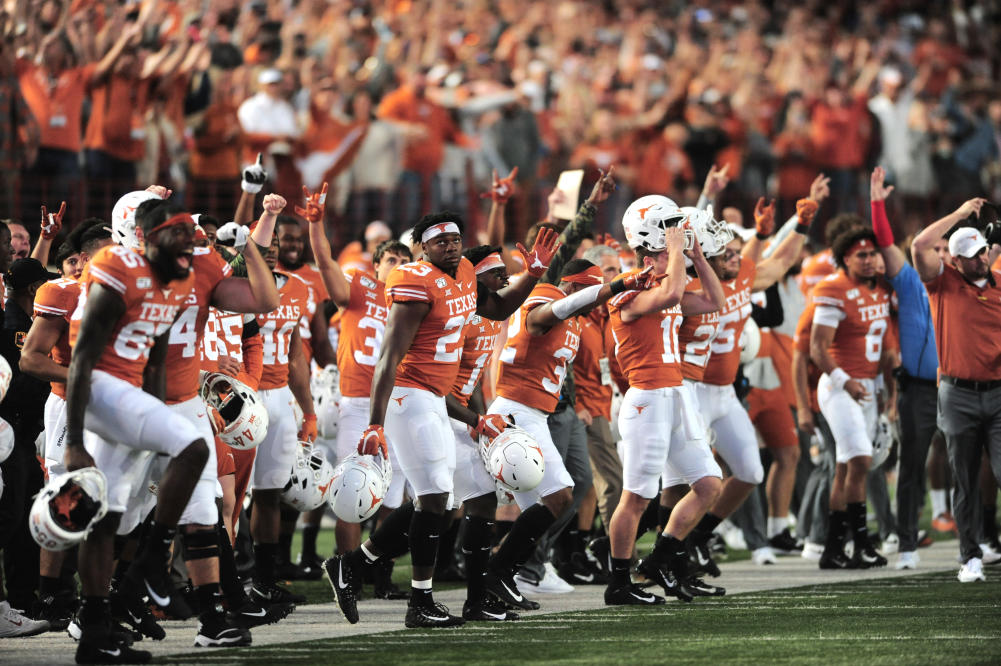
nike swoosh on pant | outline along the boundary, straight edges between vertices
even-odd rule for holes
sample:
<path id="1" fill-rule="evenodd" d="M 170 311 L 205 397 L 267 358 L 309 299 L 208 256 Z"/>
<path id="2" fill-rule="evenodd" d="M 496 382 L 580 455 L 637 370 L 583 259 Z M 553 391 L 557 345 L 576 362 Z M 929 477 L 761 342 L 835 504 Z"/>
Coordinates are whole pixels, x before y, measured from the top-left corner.
<path id="1" fill-rule="evenodd" d="M 144 580 L 144 584 L 151 599 L 158 605 L 165 608 L 170 605 L 170 596 L 165 597 L 161 597 L 155 593 L 153 589 L 150 586 L 148 582 Z"/>

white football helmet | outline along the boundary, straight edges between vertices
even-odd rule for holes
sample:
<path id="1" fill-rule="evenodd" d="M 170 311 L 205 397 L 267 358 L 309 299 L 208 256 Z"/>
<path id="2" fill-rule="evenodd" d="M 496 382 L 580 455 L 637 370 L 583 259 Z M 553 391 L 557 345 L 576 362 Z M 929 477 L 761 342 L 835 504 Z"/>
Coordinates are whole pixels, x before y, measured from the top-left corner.
<path id="1" fill-rule="evenodd" d="M 222 441 L 235 449 L 244 450 L 256 448 L 266 435 L 269 423 L 268 413 L 263 403 L 253 389 L 232 377 L 219 373 L 206 373 L 202 381 L 200 393 L 203 400 L 207 405 L 216 409 L 226 424 L 223 430 L 217 434 Z"/>
<path id="2" fill-rule="evenodd" d="M 134 250 L 140 250 L 140 243 L 136 234 L 135 212 L 138 206 L 145 201 L 152 199 L 162 199 L 158 195 L 144 190 L 128 192 L 116 202 L 112 212 L 112 238 L 115 243 Z"/>
<path id="3" fill-rule="evenodd" d="M 0 356 L 0 403 L 5 398 L 12 379 L 12 371 L 9 364 L 6 359 Z"/>
<path id="4" fill-rule="evenodd" d="M 632 248 L 642 247 L 651 251 L 659 251 L 666 248 L 665 230 L 683 221 L 684 217 L 676 203 L 667 197 L 659 195 L 646 195 L 632 202 L 623 215 L 622 223 L 627 244 Z"/>
<path id="5" fill-rule="evenodd" d="M 333 479 L 334 470 L 321 449 L 307 442 L 299 442 L 289 481 L 286 484 L 282 494 L 282 500 L 301 512 L 311 511 L 319 507 L 326 501 L 329 488 Z"/>
<path id="6" fill-rule="evenodd" d="M 392 466 L 388 460 L 379 455 L 374 456 L 362 455 L 355 452 L 345 458 L 334 471 L 334 476 L 328 496 L 328 502 L 338 519 L 351 523 L 360 523 L 374 515 L 380 507 L 392 480 Z"/>
<path id="7" fill-rule="evenodd" d="M 66 550 L 82 542 L 90 531 L 106 514 L 108 509 L 107 494 L 107 482 L 103 473 L 93 466 L 52 477 L 35 498 L 29 514 L 29 528 L 34 539 L 42 548 L 52 551 Z"/>
<path id="8" fill-rule="evenodd" d="M 760 350 L 762 341 L 760 329 L 752 318 L 748 318 L 740 337 L 739 342 L 741 348 L 740 359 L 740 364 L 745 364 L 756 358 Z"/>
<path id="9" fill-rule="evenodd" d="M 15 438 L 11 425 L 5 420 L 0 417 L 0 463 L 4 462 L 13 451 Z"/>
<path id="10" fill-rule="evenodd" d="M 686 249 L 692 248 L 694 239 L 699 242 L 703 255 L 707 257 L 716 256 L 724 252 L 727 244 L 733 240 L 733 234 L 725 222 L 719 221 L 714 218 L 712 207 L 708 206 L 705 210 L 687 206 L 680 209 L 684 214 L 687 220 L 686 231 Z M 689 234 L 689 228 L 692 233 L 691 240 Z"/>
<path id="11" fill-rule="evenodd" d="M 502 487 L 515 492 L 524 492 L 532 490 L 541 482 L 545 469 L 543 453 L 536 440 L 523 429 L 517 426 L 508 425 L 503 432 L 491 441 L 484 436 L 480 436 L 480 451 L 488 472 Z"/>
<path id="12" fill-rule="evenodd" d="M 884 464 L 889 456 L 894 444 L 899 440 L 899 435 L 896 423 L 890 421 L 886 415 L 884 414 L 879 416 L 877 424 L 876 435 L 873 441 L 873 450 L 870 467 L 873 470 L 878 468 Z"/>
<path id="13" fill-rule="evenodd" d="M 336 440 L 338 432 L 340 392 L 334 387 L 325 387 L 321 392 L 315 395 L 315 409 L 317 417 L 317 427 L 319 436 L 327 440 Z"/>

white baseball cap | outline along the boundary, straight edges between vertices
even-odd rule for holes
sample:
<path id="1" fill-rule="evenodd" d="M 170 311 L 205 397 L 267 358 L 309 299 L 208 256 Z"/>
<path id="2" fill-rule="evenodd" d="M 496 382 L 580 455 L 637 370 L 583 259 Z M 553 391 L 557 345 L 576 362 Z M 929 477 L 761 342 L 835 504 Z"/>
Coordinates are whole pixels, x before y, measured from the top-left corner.
<path id="1" fill-rule="evenodd" d="M 987 243 L 982 233 L 974 227 L 961 227 L 954 232 L 949 240 L 949 251 L 951 255 L 971 258 L 975 256 L 983 249 L 987 247 Z"/>
<path id="2" fill-rule="evenodd" d="M 274 68 L 270 68 L 261 71 L 258 77 L 258 84 L 263 85 L 267 85 L 281 82 L 283 78 L 282 72 Z"/>

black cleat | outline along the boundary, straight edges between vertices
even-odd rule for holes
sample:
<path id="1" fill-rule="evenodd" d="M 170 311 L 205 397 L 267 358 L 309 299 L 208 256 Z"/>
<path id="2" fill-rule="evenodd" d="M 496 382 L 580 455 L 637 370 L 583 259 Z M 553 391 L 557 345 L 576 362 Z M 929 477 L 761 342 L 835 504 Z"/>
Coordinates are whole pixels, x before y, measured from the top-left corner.
<path id="1" fill-rule="evenodd" d="M 839 550 L 832 552 L 825 550 L 819 561 L 819 569 L 845 569 L 852 568 L 850 560 L 845 555 L 843 551 Z"/>
<path id="2" fill-rule="evenodd" d="M 133 649 L 128 645 L 117 641 L 109 627 L 88 627 L 78 643 L 75 658 L 76 664 L 148 664 L 152 657 L 151 652 Z"/>
<path id="3" fill-rule="evenodd" d="M 165 636 L 165 631 L 157 622 L 147 604 L 139 597 L 133 597 L 123 592 L 112 592 L 110 599 L 112 614 L 114 618 L 121 621 L 142 637 L 146 637 L 156 640 L 163 640 Z M 123 589 L 128 589 L 129 585 L 122 585 Z"/>
<path id="4" fill-rule="evenodd" d="M 144 559 L 137 559 L 132 563 L 119 588 L 124 595 L 138 597 L 147 596 L 152 603 L 162 610 L 169 618 L 181 620 L 192 618 L 193 613 L 181 593 L 175 590 L 167 569 L 163 564 L 156 564 Z"/>
<path id="5" fill-rule="evenodd" d="M 519 615 L 507 609 L 506 605 L 494 598 L 488 595 L 479 602 L 472 602 L 468 600 L 464 603 L 462 614 L 463 619 L 467 621 L 485 621 L 489 622 L 504 621 L 514 621 L 519 619 Z"/>
<path id="6" fill-rule="evenodd" d="M 695 576 L 689 576 L 685 581 L 685 585 L 690 592 L 695 596 L 724 596 L 726 592 L 725 588 L 707 583 Z"/>
<path id="7" fill-rule="evenodd" d="M 610 586 L 606 588 L 604 595 L 605 605 L 662 605 L 667 602 L 663 597 L 647 592 L 635 584 L 629 583 L 629 584 L 617 587 Z"/>
<path id="8" fill-rule="evenodd" d="M 444 605 L 440 603 L 436 603 L 429 605 L 409 605 L 404 623 L 407 628 L 445 628 L 463 626 L 466 621 L 462 617 L 452 616 Z"/>
<path id="9" fill-rule="evenodd" d="M 30 616 L 34 619 L 48 621 L 50 626 L 49 631 L 62 631 L 67 629 L 79 605 L 79 601 L 72 591 L 62 591 L 57 594 L 47 596 L 36 601 L 33 605 Z"/>
<path id="10" fill-rule="evenodd" d="M 713 557 L 708 541 L 699 539 L 692 537 L 689 542 L 690 546 L 689 553 L 693 571 L 700 572 L 712 577 L 716 577 L 720 576 L 721 572 Z"/>
<path id="11" fill-rule="evenodd" d="M 351 624 L 356 624 L 359 620 L 357 608 L 357 597 L 355 592 L 356 580 L 356 575 L 352 567 L 345 561 L 344 556 L 335 556 L 323 562 L 323 569 L 331 585 L 337 603 L 345 619 Z"/>
<path id="12" fill-rule="evenodd" d="M 598 562 L 603 571 L 607 573 L 611 571 L 610 554 L 610 541 L 608 536 L 604 536 L 593 539 L 588 545 L 588 549 Z"/>
<path id="13" fill-rule="evenodd" d="M 856 550 L 851 559 L 849 568 L 860 569 L 878 568 L 886 566 L 887 562 L 886 558 L 879 554 L 870 543 L 865 548 Z"/>
<path id="14" fill-rule="evenodd" d="M 563 563 L 556 570 L 561 579 L 573 585 L 590 585 L 607 584 L 608 578 L 584 553 L 576 552 L 571 554 L 569 561 Z"/>
<path id="15" fill-rule="evenodd" d="M 486 588 L 488 592 L 509 608 L 524 610 L 537 610 L 541 606 L 536 602 L 525 598 L 520 592 L 511 575 L 501 575 L 488 571 L 486 578 Z"/>
<path id="16" fill-rule="evenodd" d="M 255 581 L 250 593 L 250 597 L 252 601 L 260 605 L 285 604 L 298 604 L 305 603 L 306 599 L 304 595 L 293 593 L 287 588 L 276 583 L 256 583 Z"/>
<path id="17" fill-rule="evenodd" d="M 194 643 L 194 647 L 226 647 L 249 646 L 252 642 L 251 634 L 247 628 L 232 621 L 225 615 L 220 614 L 205 622 L 199 621 L 198 631 Z"/>
<path id="18" fill-rule="evenodd" d="M 793 537 L 790 532 L 789 528 L 785 528 L 779 533 L 769 539 L 769 544 L 774 551 L 781 554 L 798 554 L 802 553 L 803 547 L 802 541 Z"/>
<path id="19" fill-rule="evenodd" d="M 685 602 L 691 602 L 695 595 L 687 587 L 684 583 L 676 578 L 673 572 L 666 567 L 659 565 L 649 557 L 640 561 L 637 565 L 637 570 L 662 587 L 668 595 L 673 596 Z"/>
<path id="20" fill-rule="evenodd" d="M 248 629 L 258 626 L 275 623 L 287 617 L 295 608 L 294 604 L 282 602 L 266 604 L 260 604 L 248 598 L 238 609 L 229 611 L 227 616 L 230 620 Z"/>
<path id="21" fill-rule="evenodd" d="M 409 598 L 409 593 L 402 590 L 392 581 L 392 574 L 394 566 L 393 560 L 388 558 L 382 558 L 371 565 L 373 569 L 374 583 L 374 598 L 388 600 L 401 600 Z"/>
<path id="22" fill-rule="evenodd" d="M 300 556 L 300 559 L 297 565 L 301 574 L 301 580 L 318 580 L 322 578 L 323 574 L 322 563 L 322 559 L 315 555 L 307 557 Z"/>

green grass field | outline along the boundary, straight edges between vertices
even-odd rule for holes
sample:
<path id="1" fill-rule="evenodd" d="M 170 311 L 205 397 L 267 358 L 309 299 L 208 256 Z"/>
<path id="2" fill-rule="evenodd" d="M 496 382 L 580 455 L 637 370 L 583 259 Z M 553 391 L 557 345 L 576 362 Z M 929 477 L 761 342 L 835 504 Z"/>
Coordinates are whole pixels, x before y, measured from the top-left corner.
<path id="1" fill-rule="evenodd" d="M 196 655 L 199 663 L 266 664 L 276 663 L 319 664 L 346 662 L 353 664 L 460 664 L 479 663 L 624 664 L 741 662 L 746 663 L 838 663 L 891 664 L 931 663 L 956 664 L 1001 662 L 1001 581 L 997 576 L 986 584 L 958 585 L 952 572 L 854 583 L 824 585 L 699 600 L 689 606 L 673 603 L 658 609 L 623 608 L 528 617 L 514 623 L 470 625 L 460 629 L 433 631 L 405 631 Z"/>

